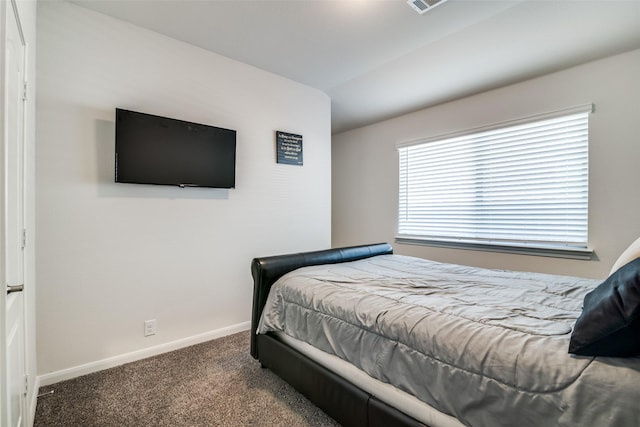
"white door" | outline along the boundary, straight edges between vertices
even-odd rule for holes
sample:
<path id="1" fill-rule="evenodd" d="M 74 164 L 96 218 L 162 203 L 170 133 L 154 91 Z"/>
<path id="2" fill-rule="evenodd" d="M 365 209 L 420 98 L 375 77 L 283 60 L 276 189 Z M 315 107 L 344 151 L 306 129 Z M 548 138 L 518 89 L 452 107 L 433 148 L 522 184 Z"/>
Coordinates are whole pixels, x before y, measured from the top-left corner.
<path id="1" fill-rule="evenodd" d="M 3 248 L 2 277 L 6 288 L 0 297 L 3 316 L 2 346 L 0 359 L 4 365 L 0 371 L 3 375 L 2 386 L 3 396 L 0 414 L 0 426 L 19 427 L 25 425 L 25 354 L 24 337 L 25 323 L 23 286 L 24 282 L 24 156 L 24 75 L 25 45 L 14 0 L 4 2 L 4 25 L 6 37 L 5 41 L 4 86 L 3 106 L 2 165 L 2 209 L 0 210 L 2 218 L 2 242 Z"/>

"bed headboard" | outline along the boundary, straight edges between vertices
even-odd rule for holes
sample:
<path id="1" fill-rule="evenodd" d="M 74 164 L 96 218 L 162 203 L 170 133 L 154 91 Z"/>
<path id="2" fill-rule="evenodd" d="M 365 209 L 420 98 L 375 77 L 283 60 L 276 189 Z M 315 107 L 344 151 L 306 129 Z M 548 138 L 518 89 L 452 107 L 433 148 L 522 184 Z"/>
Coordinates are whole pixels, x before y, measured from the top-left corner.
<path id="1" fill-rule="evenodd" d="M 251 270 L 254 281 L 254 286 L 251 331 L 251 355 L 257 359 L 256 332 L 259 320 L 270 289 L 274 282 L 287 273 L 301 267 L 324 264 L 332 264 L 357 260 L 379 255 L 392 254 L 393 250 L 389 243 L 379 243 L 366 245 L 338 248 L 325 250 L 256 258 L 252 259 Z"/>

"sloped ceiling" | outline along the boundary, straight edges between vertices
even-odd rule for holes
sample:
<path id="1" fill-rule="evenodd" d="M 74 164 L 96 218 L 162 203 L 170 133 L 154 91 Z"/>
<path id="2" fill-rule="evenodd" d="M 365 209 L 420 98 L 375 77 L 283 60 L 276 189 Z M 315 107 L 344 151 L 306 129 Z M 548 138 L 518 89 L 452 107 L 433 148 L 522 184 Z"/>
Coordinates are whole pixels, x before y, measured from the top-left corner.
<path id="1" fill-rule="evenodd" d="M 421 16 L 401 0 L 75 0 L 74 3 L 277 74 L 326 92 L 332 99 L 332 133 L 338 133 L 412 111 L 618 53 L 640 48 L 640 0 L 449 0 Z"/>

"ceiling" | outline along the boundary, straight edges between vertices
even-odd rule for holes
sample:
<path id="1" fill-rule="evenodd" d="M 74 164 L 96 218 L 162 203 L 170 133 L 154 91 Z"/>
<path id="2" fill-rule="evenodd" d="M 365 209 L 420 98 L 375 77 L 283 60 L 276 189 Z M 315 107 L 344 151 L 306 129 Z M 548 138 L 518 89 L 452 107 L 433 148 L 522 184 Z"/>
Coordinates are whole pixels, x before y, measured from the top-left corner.
<path id="1" fill-rule="evenodd" d="M 450 0 L 420 16 L 403 0 L 73 0 L 74 3 L 274 73 L 323 91 L 332 99 L 332 132 L 337 133 L 437 104 L 640 47 L 640 0 Z"/>

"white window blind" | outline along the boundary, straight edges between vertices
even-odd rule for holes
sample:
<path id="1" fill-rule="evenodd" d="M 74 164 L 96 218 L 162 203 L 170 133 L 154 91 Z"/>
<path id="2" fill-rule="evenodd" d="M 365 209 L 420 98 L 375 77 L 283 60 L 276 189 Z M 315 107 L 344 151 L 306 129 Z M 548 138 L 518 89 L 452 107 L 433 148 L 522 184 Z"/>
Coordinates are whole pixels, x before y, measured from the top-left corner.
<path id="1" fill-rule="evenodd" d="M 587 248 L 588 236 L 588 127 L 589 110 L 471 133 L 444 139 L 399 146 L 399 204 L 398 239 L 441 242 L 459 242 L 510 246 Z"/>

